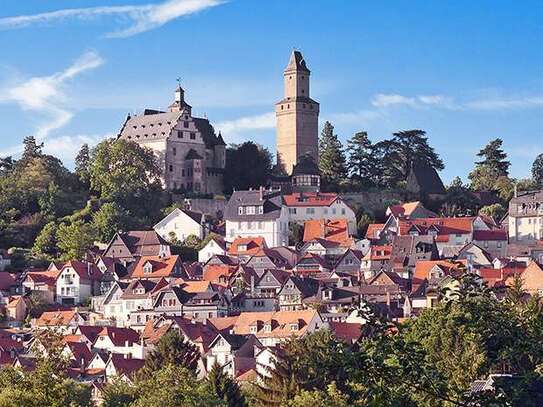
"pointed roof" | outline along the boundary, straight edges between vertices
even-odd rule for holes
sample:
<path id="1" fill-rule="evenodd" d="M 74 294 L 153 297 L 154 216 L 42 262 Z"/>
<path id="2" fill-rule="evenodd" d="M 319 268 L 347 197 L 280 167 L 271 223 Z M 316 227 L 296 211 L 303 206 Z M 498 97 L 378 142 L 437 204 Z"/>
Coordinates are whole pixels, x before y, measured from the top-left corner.
<path id="1" fill-rule="evenodd" d="M 303 56 L 300 51 L 293 50 L 290 57 L 289 62 L 285 70 L 285 72 L 292 71 L 305 71 L 309 73 L 311 71 L 307 68 L 305 60 Z"/>
<path id="2" fill-rule="evenodd" d="M 219 133 L 217 137 L 217 140 L 216 145 L 226 145 L 225 141 L 224 140 L 220 131 L 219 132 Z"/>

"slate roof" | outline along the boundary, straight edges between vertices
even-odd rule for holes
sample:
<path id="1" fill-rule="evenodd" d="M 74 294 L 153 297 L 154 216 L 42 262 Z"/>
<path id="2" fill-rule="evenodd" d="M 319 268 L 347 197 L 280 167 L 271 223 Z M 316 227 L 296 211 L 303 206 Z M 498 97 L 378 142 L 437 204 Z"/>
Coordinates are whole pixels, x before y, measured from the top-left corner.
<path id="1" fill-rule="evenodd" d="M 309 155 L 303 155 L 298 159 L 298 163 L 294 166 L 292 172 L 292 176 L 305 175 L 320 175 L 320 171 L 318 167 L 313 158 Z"/>
<path id="2" fill-rule="evenodd" d="M 424 194 L 443 194 L 446 192 L 443 183 L 436 170 L 425 162 L 418 161 L 413 163 L 410 170 L 407 180 L 407 190 L 412 192 Z"/>
<path id="3" fill-rule="evenodd" d="M 165 112 L 147 109 L 143 115 L 128 117 L 118 137 L 125 139 L 130 139 L 137 141 L 148 139 L 164 139 L 168 137 L 178 122 L 183 112 Z"/>
<path id="4" fill-rule="evenodd" d="M 307 67 L 305 60 L 301 52 L 299 51 L 293 50 L 290 56 L 290 58 L 287 66 L 285 70 L 286 71 L 294 71 L 292 70 L 304 71 L 308 73 L 310 72 L 308 68 Z"/>
<path id="5" fill-rule="evenodd" d="M 282 199 L 280 191 L 254 190 L 247 191 L 234 191 L 225 208 L 224 219 L 231 221 L 265 221 L 274 220 L 280 217 L 282 205 Z M 256 213 L 253 215 L 239 214 L 239 206 L 258 206 L 263 205 L 263 213 L 261 214 Z"/>

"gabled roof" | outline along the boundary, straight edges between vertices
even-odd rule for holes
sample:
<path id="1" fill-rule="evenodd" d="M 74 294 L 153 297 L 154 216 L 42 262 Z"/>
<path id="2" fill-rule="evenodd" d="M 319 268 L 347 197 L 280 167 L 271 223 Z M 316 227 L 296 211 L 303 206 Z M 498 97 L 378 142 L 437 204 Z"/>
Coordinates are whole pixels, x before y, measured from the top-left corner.
<path id="1" fill-rule="evenodd" d="M 307 192 L 298 192 L 287 195 L 284 195 L 283 198 L 286 206 L 291 207 L 328 207 L 332 205 L 336 200 L 340 199 L 338 193 Z"/>
<path id="2" fill-rule="evenodd" d="M 146 230 L 144 231 L 131 231 L 118 233 L 113 237 L 106 250 L 107 251 L 112 244 L 118 238 L 120 238 L 132 255 L 137 256 L 152 255 L 156 255 L 156 246 L 169 246 L 169 243 L 167 242 L 153 230 Z"/>
<path id="3" fill-rule="evenodd" d="M 387 213 L 396 217 L 407 218 L 411 218 L 415 211 L 418 210 L 425 214 L 427 218 L 437 217 L 437 214 L 425 208 L 419 200 L 414 202 L 407 202 L 402 204 L 392 205 L 387 209 Z"/>
<path id="4" fill-rule="evenodd" d="M 259 190 L 239 191 L 234 191 L 225 208 L 224 219 L 230 221 L 264 221 L 275 220 L 281 216 L 282 206 L 282 199 L 280 191 L 271 191 L 260 189 Z M 248 206 L 262 206 L 264 212 L 259 214 L 256 210 L 254 214 L 240 214 L 240 207 L 245 207 Z"/>
<path id="5" fill-rule="evenodd" d="M 128 346 L 138 342 L 140 338 L 137 332 L 129 328 L 123 328 L 107 326 L 102 328 L 102 329 L 98 335 L 98 337 L 108 337 L 115 346 L 122 347 L 126 346 L 126 342 L 128 342 Z"/>
<path id="6" fill-rule="evenodd" d="M 185 157 L 186 160 L 200 160 L 204 158 L 195 150 L 193 149 L 190 149 Z"/>
<path id="7" fill-rule="evenodd" d="M 167 257 L 157 256 L 143 256 L 139 258 L 134 267 L 130 278 L 152 278 L 173 277 L 181 275 L 181 271 L 182 271 L 180 259 L 178 255 L 172 255 Z M 148 265 L 150 265 L 152 272 L 145 272 L 144 268 Z"/>
<path id="8" fill-rule="evenodd" d="M 38 326 L 66 326 L 72 322 L 79 314 L 74 310 L 67 310 L 65 311 L 49 311 L 43 312 L 41 316 L 37 319 L 36 324 Z"/>
<path id="9" fill-rule="evenodd" d="M 204 214 L 194 211 L 187 210 L 187 209 L 176 208 L 154 226 L 154 228 L 162 227 L 172 220 L 179 216 L 183 214 L 187 216 L 200 226 L 204 218 Z"/>
<path id="10" fill-rule="evenodd" d="M 16 282 L 15 278 L 9 273 L 4 271 L 5 272 L 0 272 L 0 290 L 8 291 Z"/>
<path id="11" fill-rule="evenodd" d="M 267 246 L 264 238 L 260 236 L 256 236 L 254 237 L 236 238 L 229 247 L 228 251 L 228 255 L 234 256 L 239 255 L 254 255 L 258 253 L 261 248 L 266 248 Z M 246 246 L 246 250 L 241 250 L 240 246 Z"/>
<path id="12" fill-rule="evenodd" d="M 116 372 L 119 376 L 123 375 L 130 376 L 138 370 L 142 368 L 145 362 L 143 359 L 138 359 L 129 357 L 125 355 L 120 354 L 112 353 L 110 359 L 106 364 L 112 364 L 114 367 Z"/>
<path id="13" fill-rule="evenodd" d="M 377 239 L 379 238 L 378 234 L 380 234 L 384 228 L 385 224 L 370 224 L 367 229 L 365 237 L 370 240 Z"/>
<path id="14" fill-rule="evenodd" d="M 87 280 L 91 281 L 100 280 L 102 276 L 102 274 L 95 264 L 91 263 L 87 263 L 76 260 L 72 260 L 65 263 L 61 269 L 61 273 L 65 271 L 66 269 L 70 268 L 74 270 L 79 276 L 83 280 Z"/>
<path id="15" fill-rule="evenodd" d="M 341 219 L 330 220 L 322 219 L 317 219 L 305 221 L 304 226 L 304 232 L 303 241 L 306 242 L 318 238 L 333 242 L 339 243 L 344 246 L 349 246 L 353 244 L 352 240 L 349 236 L 347 219 Z"/>

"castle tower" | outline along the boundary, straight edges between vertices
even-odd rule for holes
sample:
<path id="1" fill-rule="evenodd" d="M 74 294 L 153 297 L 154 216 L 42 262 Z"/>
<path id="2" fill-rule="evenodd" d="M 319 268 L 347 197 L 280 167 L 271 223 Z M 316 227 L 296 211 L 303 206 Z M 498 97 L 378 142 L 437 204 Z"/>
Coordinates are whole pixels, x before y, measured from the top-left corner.
<path id="1" fill-rule="evenodd" d="M 293 51 L 288 64 L 284 72 L 284 98 L 276 104 L 277 157 L 278 163 L 290 175 L 295 164 L 297 164 L 300 157 L 306 154 L 311 155 L 318 163 L 318 124 L 319 104 L 310 98 L 310 72 L 302 55 L 299 51 Z"/>

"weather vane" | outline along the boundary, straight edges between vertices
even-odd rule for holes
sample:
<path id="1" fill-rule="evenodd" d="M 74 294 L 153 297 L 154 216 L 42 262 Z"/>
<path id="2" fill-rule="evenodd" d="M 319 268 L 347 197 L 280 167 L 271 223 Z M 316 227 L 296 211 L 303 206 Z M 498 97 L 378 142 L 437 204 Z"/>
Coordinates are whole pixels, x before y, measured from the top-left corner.
<path id="1" fill-rule="evenodd" d="M 181 87 L 181 77 L 177 77 L 177 80 L 176 78 L 179 87 Z"/>

